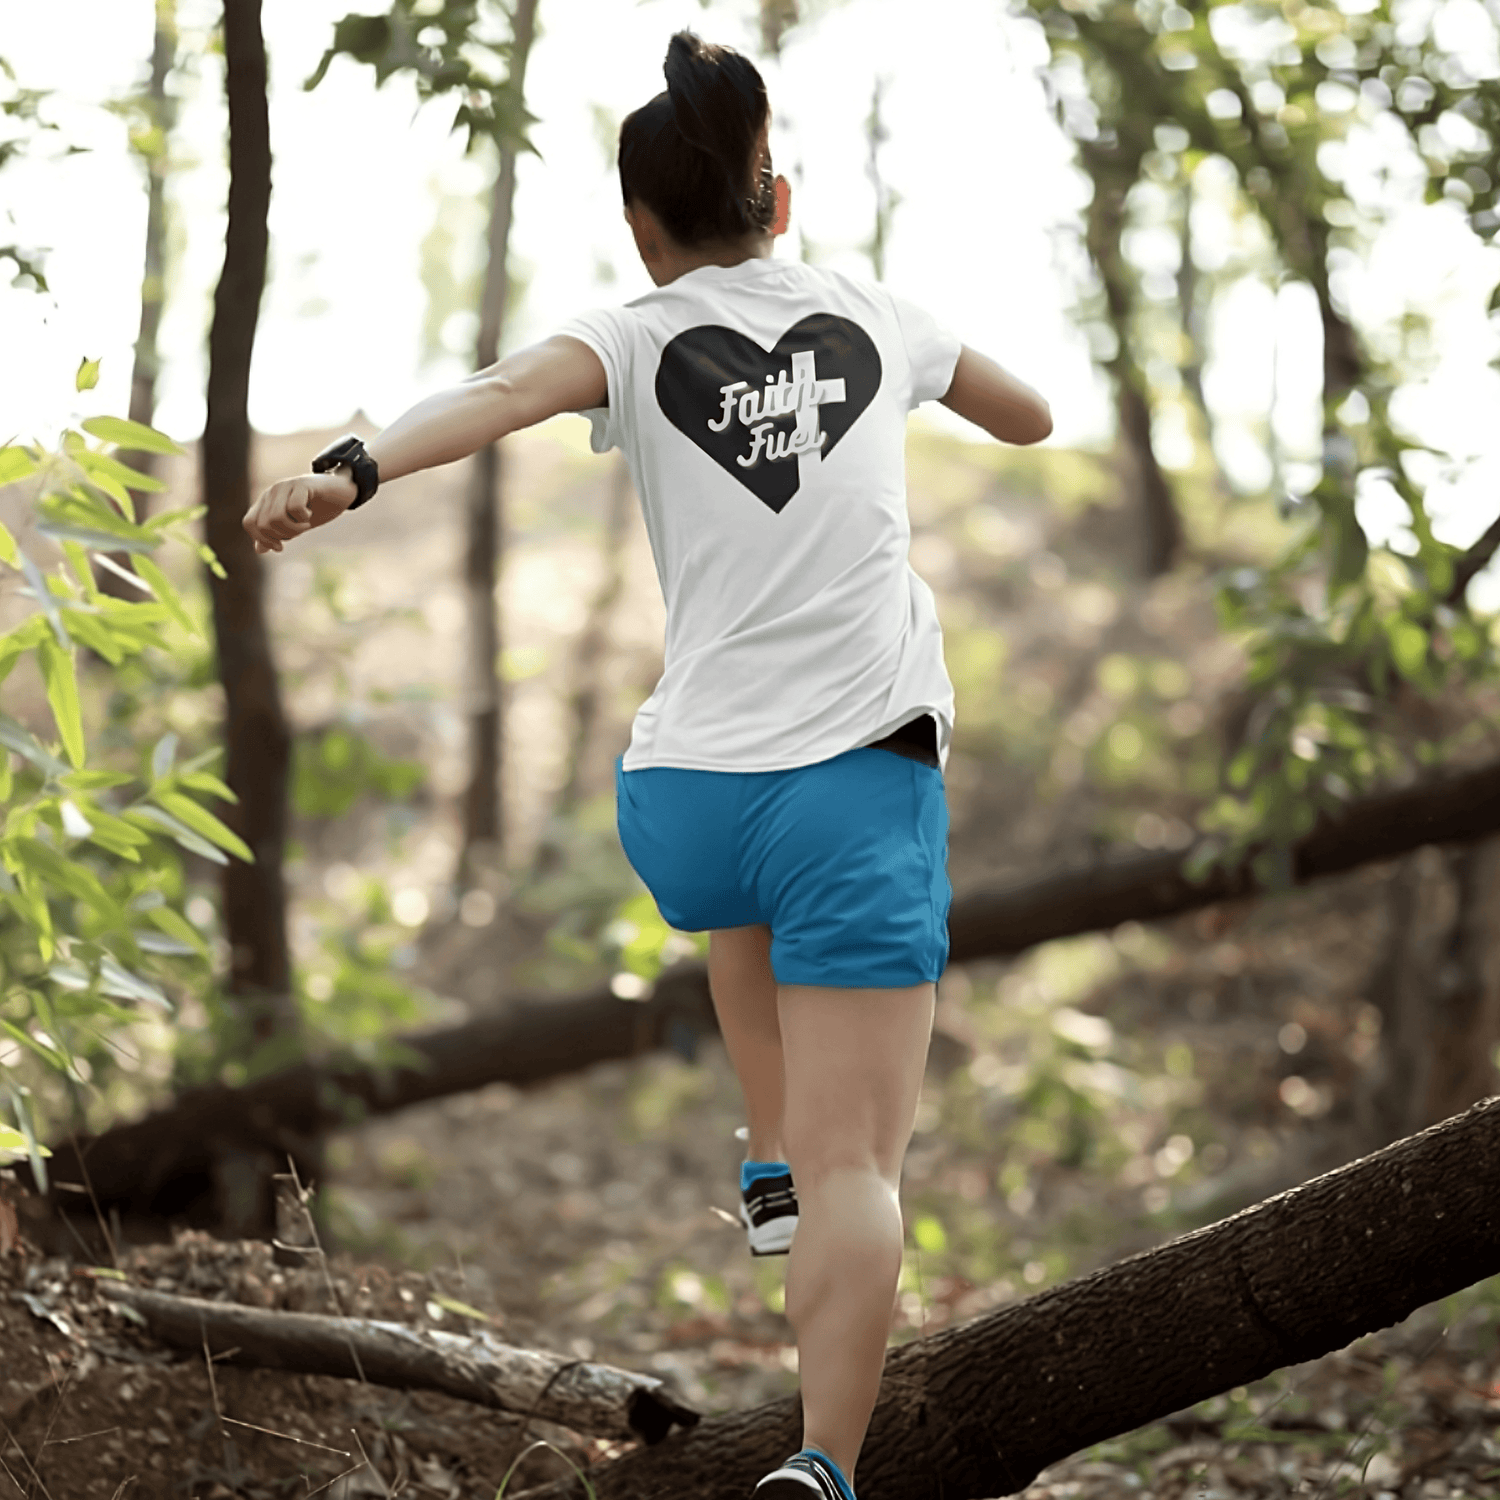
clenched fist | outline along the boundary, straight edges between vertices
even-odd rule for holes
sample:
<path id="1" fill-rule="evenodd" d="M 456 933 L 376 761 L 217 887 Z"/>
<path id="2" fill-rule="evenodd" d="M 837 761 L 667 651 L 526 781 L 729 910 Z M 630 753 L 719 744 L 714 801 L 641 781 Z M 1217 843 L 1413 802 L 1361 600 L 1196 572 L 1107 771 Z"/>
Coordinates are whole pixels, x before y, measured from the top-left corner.
<path id="1" fill-rule="evenodd" d="M 255 543 L 257 553 L 283 550 L 282 544 L 312 528 L 324 525 L 343 514 L 358 496 L 358 488 L 352 475 L 344 469 L 322 473 L 309 473 L 277 481 L 263 491 L 246 514 L 242 524 Z"/>

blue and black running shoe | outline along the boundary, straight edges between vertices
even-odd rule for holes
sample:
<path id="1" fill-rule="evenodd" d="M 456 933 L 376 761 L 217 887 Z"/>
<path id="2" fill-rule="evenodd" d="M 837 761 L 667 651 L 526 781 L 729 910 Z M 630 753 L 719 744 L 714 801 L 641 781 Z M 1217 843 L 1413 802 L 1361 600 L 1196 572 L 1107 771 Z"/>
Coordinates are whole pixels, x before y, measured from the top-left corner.
<path id="1" fill-rule="evenodd" d="M 751 1254 L 757 1256 L 781 1255 L 788 1253 L 798 1222 L 798 1205 L 789 1166 L 784 1162 L 745 1161 L 741 1169 L 742 1204 L 739 1215 L 747 1230 Z"/>
<path id="2" fill-rule="evenodd" d="M 838 1465 L 819 1450 L 806 1448 L 784 1461 L 775 1471 L 762 1479 L 752 1493 L 752 1500 L 855 1500 L 854 1494 Z"/>

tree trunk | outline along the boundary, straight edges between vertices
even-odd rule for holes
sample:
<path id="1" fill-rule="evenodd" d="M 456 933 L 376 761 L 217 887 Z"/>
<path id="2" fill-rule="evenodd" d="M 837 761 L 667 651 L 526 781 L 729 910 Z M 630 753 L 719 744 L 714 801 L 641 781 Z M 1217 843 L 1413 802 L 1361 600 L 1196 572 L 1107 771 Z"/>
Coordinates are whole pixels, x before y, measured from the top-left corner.
<path id="1" fill-rule="evenodd" d="M 1213 1225 L 990 1314 L 891 1351 L 859 1467 L 861 1491 L 909 1500 L 976 1500 L 1021 1492 L 1046 1467 L 1080 1450 L 1285 1367 L 1317 1358 L 1500 1271 L 1500 1099 L 1491 1099 L 1450 1120 Z M 762 1474 L 800 1445 L 801 1422 L 795 1397 L 716 1418 L 586 1472 L 598 1500 L 742 1500 Z M 526 1491 L 525 1500 L 572 1500 L 585 1492 L 573 1478 Z"/>
<path id="2" fill-rule="evenodd" d="M 1428 859 L 1424 850 L 1406 857 L 1392 882 L 1387 940 L 1374 965 L 1368 998 L 1382 1016 L 1379 1049 L 1363 1090 L 1350 1108 L 1359 1147 L 1368 1149 L 1450 1117 L 1497 1090 L 1496 1049 L 1500 1042 L 1500 840 L 1489 838 Z"/>
<path id="3" fill-rule="evenodd" d="M 302 1171 L 308 1143 L 329 1127 L 499 1081 L 534 1084 L 609 1059 L 633 1056 L 670 1045 L 690 1054 L 694 1039 L 716 1029 L 704 964 L 690 961 L 667 970 L 644 1002 L 623 1001 L 605 987 L 579 997 L 524 999 L 502 1014 L 458 1027 L 401 1038 L 423 1061 L 416 1067 L 378 1070 L 333 1060 L 302 1063 L 238 1088 L 218 1085 L 187 1091 L 162 1110 L 82 1143 L 83 1162 L 72 1142 L 54 1143 L 53 1181 L 87 1183 L 100 1203 L 160 1225 L 165 1219 L 220 1226 L 242 1163 L 269 1177 L 291 1152 Z M 949 919 L 951 963 L 1014 955 L 1037 943 L 1134 920 L 1148 921 L 1258 893 L 1248 863 L 1193 886 L 1179 873 L 1186 851 L 1139 854 L 1007 889 L 976 893 L 954 900 Z M 1500 762 L 1431 784 L 1368 797 L 1350 806 L 1342 820 L 1322 824 L 1297 845 L 1290 867 L 1298 884 L 1438 842 L 1462 843 L 1500 832 Z M 256 1232 L 269 1233 L 276 1220 L 269 1200 Z M 1485 914 L 1477 906 L 1470 927 L 1481 931 Z M 49 1231 L 39 1223 L 31 1231 L 40 1242 Z M 22 1162 L 14 1169 L 31 1185 L 28 1167 Z"/>
<path id="4" fill-rule="evenodd" d="M 176 58 L 177 44 L 176 0 L 157 0 L 151 74 L 143 104 L 154 133 L 136 147 L 147 173 L 147 213 L 139 331 L 135 345 L 128 418 L 145 425 L 153 425 L 159 360 L 158 333 L 163 305 L 166 226 L 165 191 L 168 145 L 175 127 L 178 110 L 176 99 L 167 92 L 166 82 Z M 99 590 L 121 600 L 140 601 L 142 593 L 105 567 L 94 568 Z M 133 468 L 154 478 L 160 470 L 160 457 L 151 451 L 121 450 L 115 456 Z M 151 509 L 151 491 L 132 491 L 138 521 L 146 521 Z M 130 552 L 113 552 L 109 558 L 123 570 L 134 573 Z"/>
<path id="5" fill-rule="evenodd" d="M 265 278 L 271 171 L 264 49 L 258 0 L 225 0 L 223 26 L 230 137 L 230 179 L 225 259 L 216 291 L 210 336 L 206 420 L 202 443 L 202 484 L 206 537 L 227 576 L 209 575 L 219 673 L 226 701 L 226 782 L 240 800 L 217 811 L 253 850 L 255 864 L 231 857 L 222 872 L 223 915 L 231 955 L 228 989 L 239 1001 L 250 1049 L 295 1032 L 298 1016 L 291 995 L 283 871 L 290 745 L 262 602 L 262 566 L 241 523 L 250 503 L 250 432 L 247 404 L 251 358 Z M 248 1162 L 225 1201 L 226 1226 L 263 1222 L 270 1203 L 269 1182 Z M 314 1163 L 304 1162 L 310 1174 L 321 1177 Z"/>
<path id="6" fill-rule="evenodd" d="M 502 638 L 497 591 L 504 534 L 501 454 L 498 443 L 490 443 L 475 454 L 465 508 L 465 596 L 467 605 L 469 764 L 470 779 L 462 801 L 462 836 L 456 880 L 460 888 L 471 883 L 477 863 L 503 865 L 505 848 L 502 784 L 503 682 L 500 669 Z M 511 143 L 501 146 L 499 168 L 492 188 L 486 269 L 476 350 L 476 371 L 493 365 L 498 357 L 509 292 L 508 249 L 514 198 L 517 150 Z M 525 71 L 534 35 L 537 0 L 515 0 L 510 71 L 518 99 L 524 99 Z"/>
<path id="7" fill-rule="evenodd" d="M 1087 212 L 1086 242 L 1103 284 L 1108 318 L 1117 340 L 1117 354 L 1105 363 L 1116 388 L 1119 439 L 1125 458 L 1125 479 L 1141 518 L 1141 567 L 1145 577 L 1155 577 L 1171 570 L 1182 541 L 1182 528 L 1171 489 L 1153 449 L 1151 412 L 1144 373 L 1131 348 L 1132 288 L 1121 248 L 1127 191 L 1138 175 L 1145 141 L 1107 146 L 1080 140 L 1080 159 L 1093 180 L 1094 194 Z"/>
<path id="8" fill-rule="evenodd" d="M 570 701 L 572 727 L 564 782 L 554 802 L 548 829 L 539 843 L 533 865 L 532 878 L 551 874 L 563 861 L 562 827 L 581 802 L 586 762 L 598 720 L 612 613 L 624 591 L 629 527 L 636 500 L 624 456 L 617 454 L 612 471 L 609 505 L 601 551 L 606 573 L 589 609 L 588 618 L 576 644 L 573 665 L 573 689 Z"/>

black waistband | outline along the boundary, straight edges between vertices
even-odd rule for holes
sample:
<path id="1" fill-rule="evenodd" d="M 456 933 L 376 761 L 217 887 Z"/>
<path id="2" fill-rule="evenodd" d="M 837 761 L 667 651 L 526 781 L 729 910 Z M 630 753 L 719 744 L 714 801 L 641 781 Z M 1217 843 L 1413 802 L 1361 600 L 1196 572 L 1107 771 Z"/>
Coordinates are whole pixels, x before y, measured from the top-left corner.
<path id="1" fill-rule="evenodd" d="M 935 768 L 942 769 L 937 747 L 936 723 L 932 715 L 924 714 L 903 725 L 886 737 L 873 743 L 869 748 L 881 748 Z"/>

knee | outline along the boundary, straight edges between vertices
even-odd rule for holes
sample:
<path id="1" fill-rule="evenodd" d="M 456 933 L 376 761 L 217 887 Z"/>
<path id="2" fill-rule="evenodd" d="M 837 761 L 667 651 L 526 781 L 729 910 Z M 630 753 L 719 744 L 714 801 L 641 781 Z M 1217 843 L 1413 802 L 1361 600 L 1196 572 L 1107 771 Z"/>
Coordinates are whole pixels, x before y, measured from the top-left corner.
<path id="1" fill-rule="evenodd" d="M 871 1145 L 852 1140 L 831 1138 L 827 1135 L 801 1132 L 784 1125 L 783 1141 L 789 1167 L 799 1188 L 814 1190 L 832 1176 L 852 1173 L 878 1177 L 893 1189 L 899 1185 L 900 1162 L 885 1161 Z"/>

